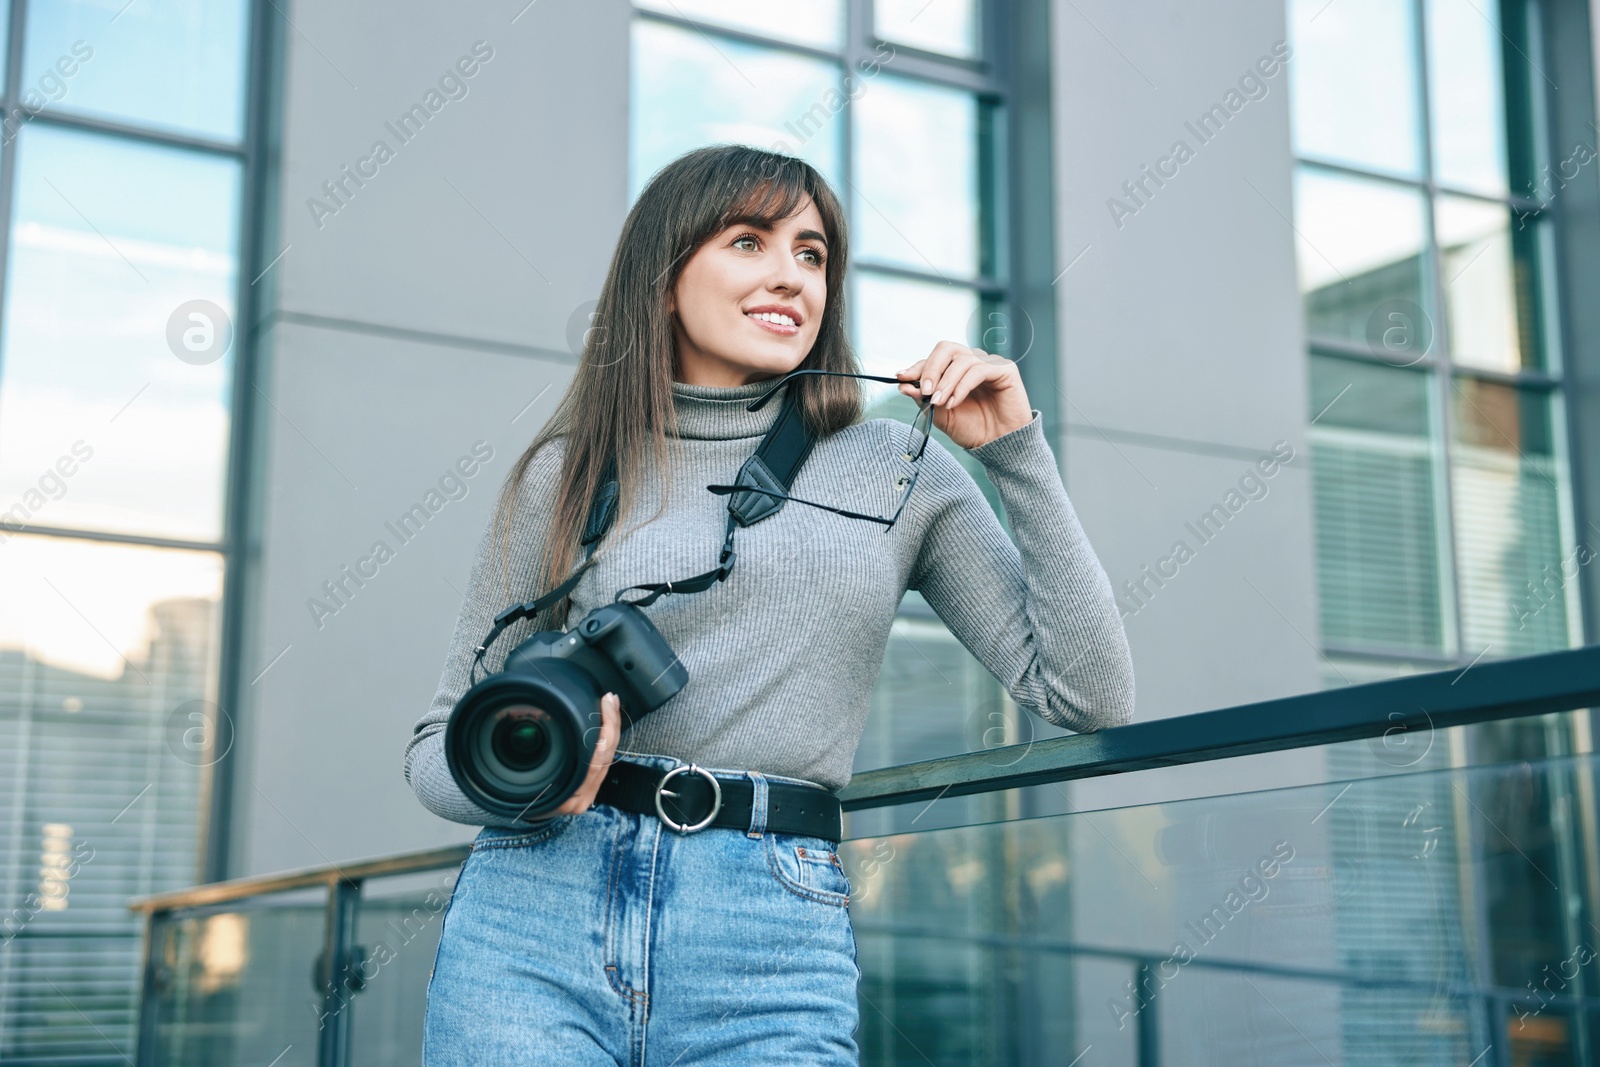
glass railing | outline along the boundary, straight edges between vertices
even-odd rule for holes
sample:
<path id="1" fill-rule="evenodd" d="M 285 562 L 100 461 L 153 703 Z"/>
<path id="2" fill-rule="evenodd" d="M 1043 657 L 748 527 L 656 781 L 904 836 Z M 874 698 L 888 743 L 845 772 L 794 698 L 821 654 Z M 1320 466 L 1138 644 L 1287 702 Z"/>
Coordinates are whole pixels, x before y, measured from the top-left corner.
<path id="1" fill-rule="evenodd" d="M 318 894 L 302 891 L 267 895 L 219 905 L 156 913 L 151 924 L 146 998 L 142 1006 L 141 1038 L 151 1043 L 143 1062 L 203 1067 L 236 1063 L 317 1064 L 319 1017 L 311 1011 L 312 970 L 325 938 L 325 906 Z"/>
<path id="2" fill-rule="evenodd" d="M 1529 818 L 1545 798 L 1567 813 L 1593 787 L 1600 758 L 1585 756 L 1385 777 L 848 841 L 841 848 L 853 877 L 852 914 L 861 958 L 862 1060 L 874 1064 L 1067 1064 L 1079 1057 L 1098 1066 L 1161 1064 L 1595 1064 L 1600 1006 L 1592 963 L 1600 936 L 1590 923 L 1585 870 L 1559 847 L 1567 833 Z M 1483 968 L 1496 923 L 1518 923 L 1512 955 Z M 1496 909 L 1524 881 L 1537 914 L 1510 916 Z"/>
<path id="3" fill-rule="evenodd" d="M 860 959 L 861 1063 L 883 1065 L 1388 1065 L 1540 1067 L 1600 1064 L 1600 857 L 1595 824 L 1598 757 L 1587 750 L 1587 714 L 1555 715 L 1600 705 L 1600 648 L 1588 648 L 1316 694 L 859 774 L 842 795 L 848 811 L 844 856 Z M 149 916 L 139 1064 L 417 1064 L 423 1003 L 445 906 L 463 847 L 202 887 L 134 903 Z M 1037 786 L 1258 753 L 1324 754 L 1330 782 L 1019 819 L 1001 799 Z M 971 824 L 918 830 L 917 814 L 942 797 L 965 797 Z M 1349 742 L 1433 757 L 1374 770 L 1349 757 Z M 1477 730 L 1499 761 L 1474 763 L 1463 737 Z M 1570 725 L 1574 752 L 1543 741 Z"/>
<path id="4" fill-rule="evenodd" d="M 445 907 L 468 849 L 466 845 L 379 860 L 210 885 L 135 903 L 148 914 L 137 1063 L 180 1067 L 366 1065 L 414 1064 L 420 1061 L 422 1012 Z"/>

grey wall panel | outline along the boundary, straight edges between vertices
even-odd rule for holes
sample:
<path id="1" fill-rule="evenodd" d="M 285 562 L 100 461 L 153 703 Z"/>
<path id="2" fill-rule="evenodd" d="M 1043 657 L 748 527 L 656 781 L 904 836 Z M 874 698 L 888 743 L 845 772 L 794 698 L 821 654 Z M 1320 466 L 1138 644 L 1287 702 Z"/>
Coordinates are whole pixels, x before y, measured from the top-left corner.
<path id="1" fill-rule="evenodd" d="M 265 531 L 256 641 L 246 656 L 247 691 L 236 788 L 239 873 L 255 873 L 424 847 L 467 838 L 471 829 L 440 820 L 422 807 L 403 780 L 403 747 L 435 690 L 476 548 L 506 473 L 568 385 L 573 363 L 564 353 L 546 359 L 494 354 L 284 323 L 271 332 L 274 372 L 267 527 Z M 358 584 L 347 577 L 381 540 L 392 555 L 386 562 L 359 565 L 368 576 Z M 446 478 L 462 456 L 478 460 L 472 477 Z M 432 517 L 403 526 L 399 519 L 421 503 Z M 324 583 L 343 586 L 331 596 Z"/>
<path id="2" fill-rule="evenodd" d="M 292 16 L 300 32 L 289 37 L 280 245 L 280 304 L 285 310 L 563 349 L 569 316 L 598 291 L 625 210 L 629 7 L 625 0 L 510 2 L 487 5 L 333 3 L 295 6 Z M 372 153 L 381 140 L 393 155 L 381 164 Z M 465 57 L 476 73 L 466 78 L 452 67 Z M 414 104 L 428 115 L 401 123 Z M 323 183 L 342 183 L 344 193 L 330 196 Z"/>
<path id="3" fill-rule="evenodd" d="M 1253 447 L 1283 434 L 1304 407 L 1304 367 L 1291 226 L 1288 72 L 1279 64 L 1273 77 L 1255 77 L 1247 97 L 1238 84 L 1286 36 L 1283 4 L 1277 0 L 1198 5 L 1170 2 L 1130 5 L 1096 1 L 1055 5 L 1056 151 L 1060 321 L 1068 421 Z M 1223 106 L 1226 121 L 1204 141 L 1199 120 L 1213 104 Z M 1172 155 L 1181 140 L 1193 155 L 1184 163 Z M 1170 178 L 1149 178 L 1165 157 Z M 1226 112 L 1229 91 L 1238 92 L 1236 114 Z"/>
<path id="4" fill-rule="evenodd" d="M 1071 496 L 1127 615 L 1124 621 L 1134 655 L 1140 721 L 1294 694 L 1315 688 L 1317 662 L 1314 576 L 1309 557 L 1309 455 L 1301 448 L 1270 477 L 1262 478 L 1254 461 L 1074 438 L 1067 469 Z M 1130 461 L 1150 480 L 1124 474 Z M 1240 491 L 1241 481 L 1253 487 L 1257 500 Z"/>
<path id="5" fill-rule="evenodd" d="M 1175 715 L 1319 688 L 1312 518 L 1306 428 L 1306 366 L 1295 271 L 1287 69 L 1263 77 L 1254 65 L 1286 37 L 1283 4 L 1273 0 L 1224 5 L 1074 3 L 1053 7 L 1060 339 L 1066 483 L 1114 585 L 1144 580 L 1149 602 L 1125 620 L 1134 651 L 1140 720 Z M 1187 527 L 1237 488 L 1254 460 L 1281 440 L 1296 456 L 1211 539 Z M 1163 586 L 1144 578 L 1143 567 L 1157 568 L 1181 539 L 1195 552 Z M 1144 176 L 1181 139 L 1194 153 L 1160 186 Z M 1203 143 L 1192 127 L 1213 103 L 1238 106 Z M 1232 101 L 1226 95 L 1252 70 L 1258 76 Z M 1138 201 L 1121 185 L 1144 180 Z M 1134 210 L 1111 212 L 1112 198 Z"/>
<path id="6" fill-rule="evenodd" d="M 576 364 L 569 339 L 574 315 L 597 294 L 626 211 L 629 7 L 625 0 L 511 2 L 480 6 L 330 4 L 283 6 L 294 27 L 287 32 L 275 244 L 262 353 L 265 511 L 244 668 L 238 759 L 234 767 L 231 874 L 248 874 L 418 848 L 468 838 L 472 829 L 440 820 L 419 805 L 402 777 L 403 745 L 434 692 L 475 549 L 505 472 L 560 398 Z M 405 545 L 386 529 L 481 440 L 494 457 Z M 308 602 L 383 538 L 395 556 L 319 625 Z M 358 184 L 347 176 L 381 139 L 393 153 Z M 477 60 L 472 76 L 440 81 L 464 55 Z M 396 129 L 414 103 L 429 112 L 419 129 Z M 322 185 L 343 182 L 338 201 Z M 312 197 L 337 211 L 312 211 Z"/>

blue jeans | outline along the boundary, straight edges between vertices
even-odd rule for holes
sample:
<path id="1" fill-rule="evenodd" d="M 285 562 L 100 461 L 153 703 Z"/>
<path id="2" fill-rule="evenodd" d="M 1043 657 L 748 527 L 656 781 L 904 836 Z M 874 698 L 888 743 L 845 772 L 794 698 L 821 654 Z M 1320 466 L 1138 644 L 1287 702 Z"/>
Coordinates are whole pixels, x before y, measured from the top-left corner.
<path id="1" fill-rule="evenodd" d="M 723 775 L 746 775 L 756 787 L 749 828 L 712 827 L 680 835 L 655 817 L 601 804 L 524 831 L 485 827 L 474 841 L 445 912 L 424 1018 L 423 1065 L 599 1065 L 637 1067 L 701 1067 L 761 1064 L 856 1065 L 859 972 L 848 906 L 850 885 L 830 840 L 766 831 L 766 782 L 798 780 L 725 769 Z M 619 757 L 665 770 L 681 764 L 676 758 L 621 752 Z"/>

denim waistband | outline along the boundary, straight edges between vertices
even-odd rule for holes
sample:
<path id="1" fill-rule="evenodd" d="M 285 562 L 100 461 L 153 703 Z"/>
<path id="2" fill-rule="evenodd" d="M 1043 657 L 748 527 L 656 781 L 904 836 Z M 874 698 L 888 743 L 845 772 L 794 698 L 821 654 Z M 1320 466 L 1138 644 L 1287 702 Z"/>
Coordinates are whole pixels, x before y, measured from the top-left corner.
<path id="1" fill-rule="evenodd" d="M 669 770 L 679 766 L 687 766 L 688 762 L 675 757 L 665 755 L 618 750 L 615 757 L 631 762 L 650 766 L 665 770 Z M 831 792 L 827 787 L 812 781 L 764 772 L 760 772 L 760 776 L 768 782 L 776 782 L 804 786 Z M 752 778 L 752 772 L 744 769 L 725 768 L 706 766 L 701 768 L 718 776 L 738 778 Z"/>

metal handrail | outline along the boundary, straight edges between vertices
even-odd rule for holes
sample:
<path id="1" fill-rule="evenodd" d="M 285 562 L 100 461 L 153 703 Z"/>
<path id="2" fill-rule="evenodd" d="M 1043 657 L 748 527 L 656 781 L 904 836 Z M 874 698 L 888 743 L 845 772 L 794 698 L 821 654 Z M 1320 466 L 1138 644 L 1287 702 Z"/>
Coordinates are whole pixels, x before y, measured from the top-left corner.
<path id="1" fill-rule="evenodd" d="M 839 795 L 847 811 L 917 802 L 940 796 L 958 796 L 1382 736 L 1600 706 L 1600 644 L 1369 683 L 1112 728 L 1093 733 L 1041 740 L 859 773 Z M 133 899 L 128 908 L 148 914 L 310 887 L 358 883 L 368 878 L 415 873 L 458 865 L 469 855 L 470 845 L 463 844 L 337 865 L 327 865 L 209 884 Z"/>
<path id="2" fill-rule="evenodd" d="M 131 911 L 149 913 L 232 902 L 250 897 L 316 887 L 332 887 L 341 883 L 358 884 L 368 879 L 416 873 L 459 865 L 470 854 L 470 843 L 396 854 L 339 865 L 325 865 L 303 868 L 261 876 L 245 877 L 136 898 L 127 905 Z"/>
<path id="3" fill-rule="evenodd" d="M 858 773 L 839 795 L 847 811 L 1036 785 L 1413 732 L 1420 733 L 1491 720 L 1512 719 L 1600 705 L 1600 644 L 1367 683 L 1216 710 L 1126 725 L 1093 733 L 1055 738 Z"/>

